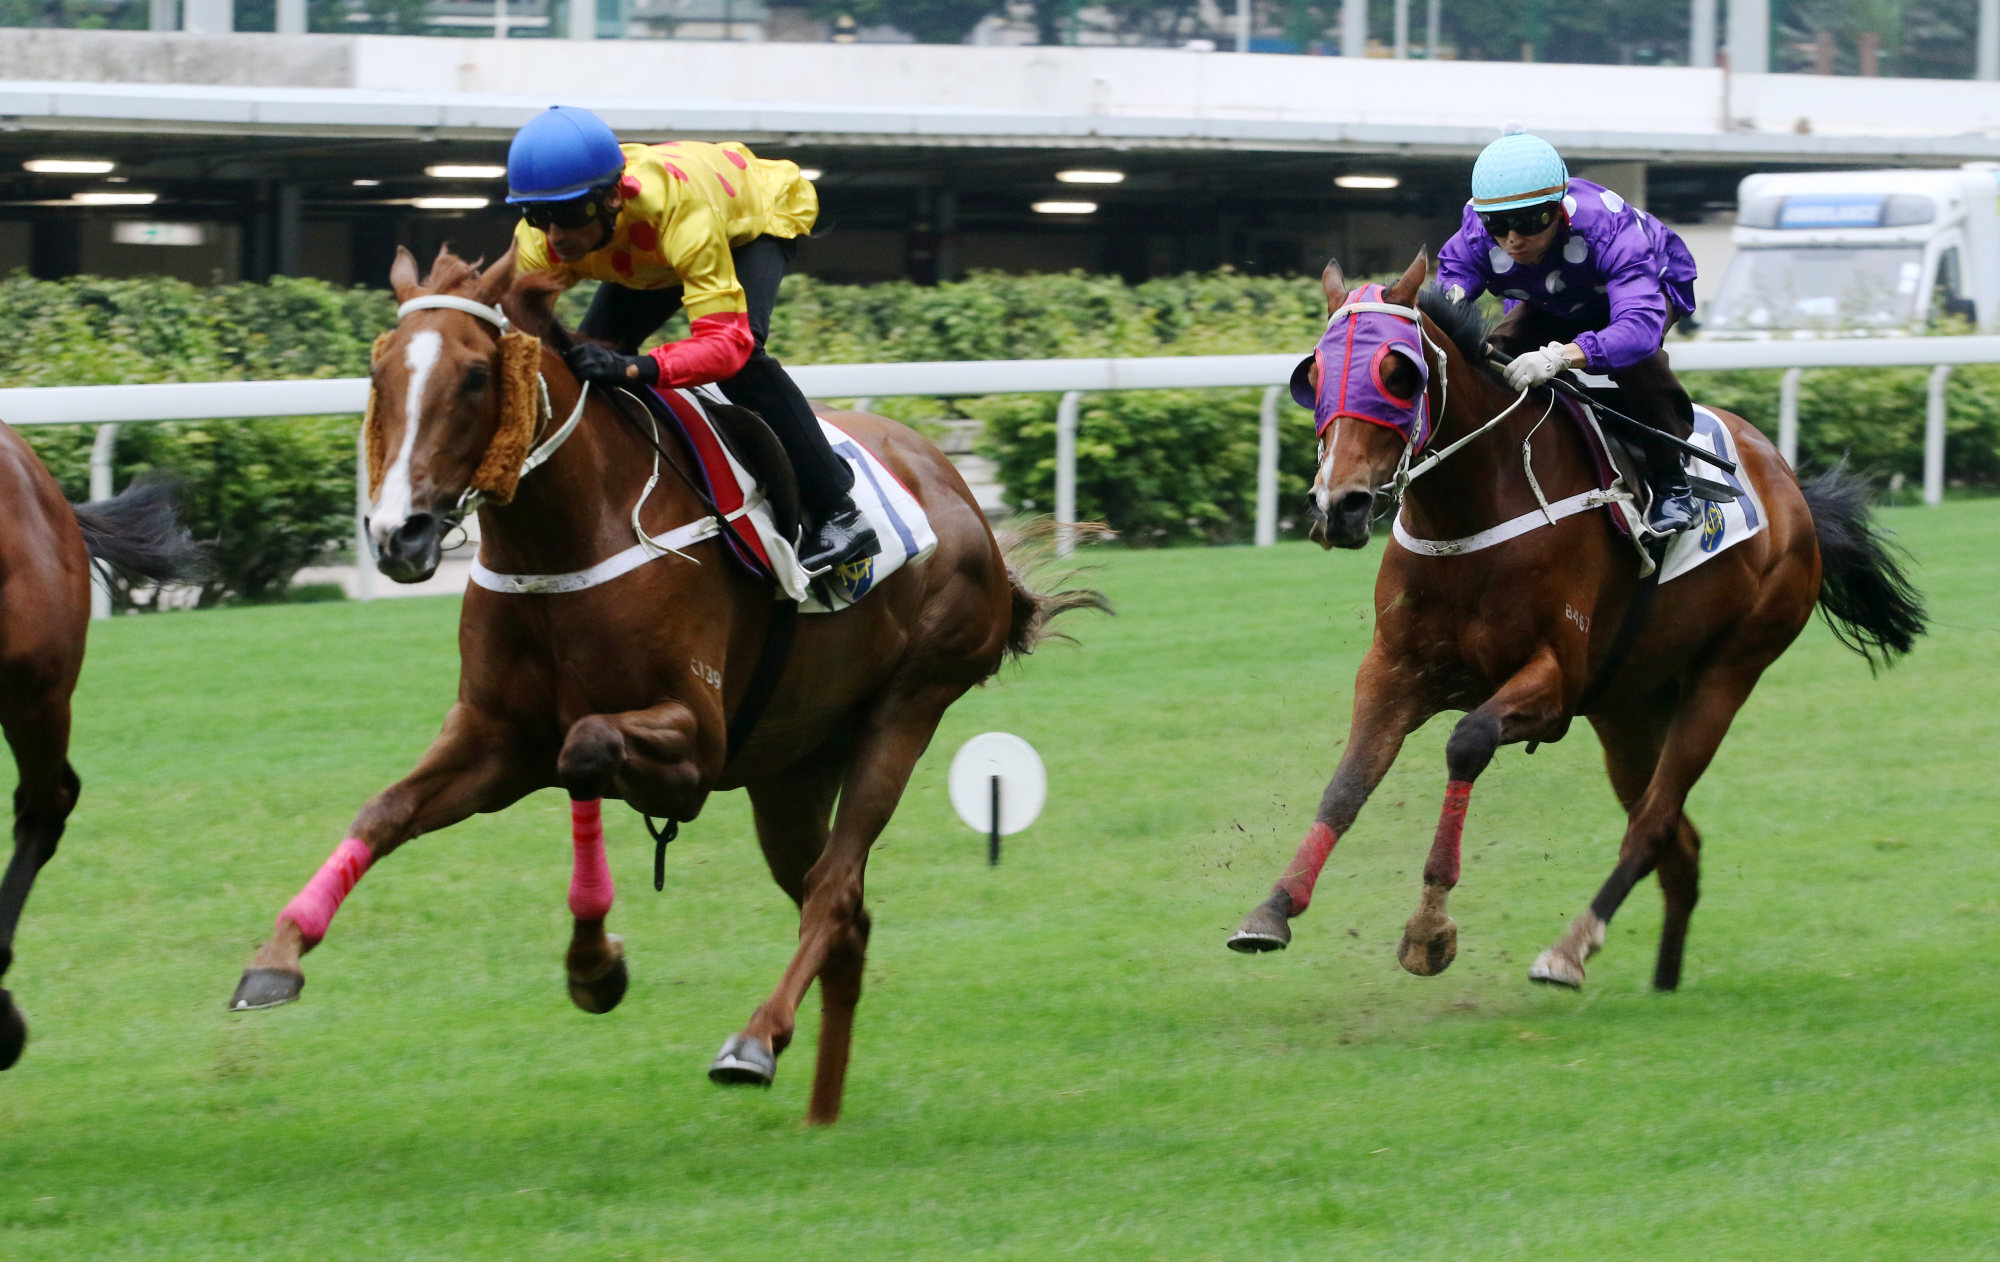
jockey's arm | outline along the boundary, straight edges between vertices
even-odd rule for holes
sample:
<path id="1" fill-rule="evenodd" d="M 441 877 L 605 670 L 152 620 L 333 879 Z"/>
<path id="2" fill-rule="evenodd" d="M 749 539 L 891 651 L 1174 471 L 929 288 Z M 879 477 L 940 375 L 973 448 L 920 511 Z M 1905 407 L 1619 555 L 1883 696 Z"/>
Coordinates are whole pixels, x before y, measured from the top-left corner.
<path id="1" fill-rule="evenodd" d="M 1660 348 L 1668 317 L 1668 303 L 1649 256 L 1641 255 L 1625 260 L 1609 273 L 1606 284 L 1610 318 L 1604 329 L 1579 335 L 1574 346 L 1582 353 L 1585 366 L 1594 373 L 1609 373 L 1643 361 Z"/>
<path id="2" fill-rule="evenodd" d="M 744 291 L 737 278 L 726 231 L 707 204 L 689 201 L 661 230 L 660 249 L 683 282 L 683 304 L 690 321 L 690 337 L 654 348 L 650 353 L 659 366 L 659 383 L 664 386 L 691 386 L 726 380 L 741 372 L 755 348 Z"/>
<path id="3" fill-rule="evenodd" d="M 1479 242 L 1471 240 L 1466 229 L 1462 228 L 1440 248 L 1437 258 L 1436 283 L 1439 289 L 1455 301 L 1471 301 L 1477 299 L 1487 288 L 1487 277 L 1481 265 L 1493 243 L 1481 230 Z"/>

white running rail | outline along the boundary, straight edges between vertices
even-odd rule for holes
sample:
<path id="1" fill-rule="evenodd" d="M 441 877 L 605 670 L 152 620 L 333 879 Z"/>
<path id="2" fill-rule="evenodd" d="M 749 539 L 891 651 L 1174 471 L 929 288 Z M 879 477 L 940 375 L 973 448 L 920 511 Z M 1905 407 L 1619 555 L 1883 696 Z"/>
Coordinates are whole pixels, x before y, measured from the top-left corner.
<path id="1" fill-rule="evenodd" d="M 1276 540 L 1279 406 L 1297 354 L 1226 356 L 884 363 L 805 366 L 788 370 L 808 396 L 816 398 L 977 395 L 999 393 L 1059 393 L 1056 505 L 1059 547 L 1067 553 L 1075 517 L 1075 441 L 1082 394 L 1119 390 L 1265 387 L 1261 410 L 1254 538 L 1259 547 Z M 366 408 L 366 378 L 0 389 L 0 419 L 12 425 L 137 423 L 180 420 L 357 414 Z M 1675 343 L 1669 350 L 1676 369 L 1683 372 L 1732 369 L 1785 369 L 1780 388 L 1780 450 L 1789 462 L 1796 462 L 1798 383 L 1802 369 L 1932 365 L 1927 403 L 1923 498 L 1930 505 L 1943 500 L 1945 388 L 1951 365 L 2000 362 L 2000 336 Z M 114 429 L 93 446 L 92 494 L 109 485 Z M 369 554 L 358 503 L 356 542 L 360 558 Z M 358 565 L 361 598 L 369 597 L 371 566 Z"/>

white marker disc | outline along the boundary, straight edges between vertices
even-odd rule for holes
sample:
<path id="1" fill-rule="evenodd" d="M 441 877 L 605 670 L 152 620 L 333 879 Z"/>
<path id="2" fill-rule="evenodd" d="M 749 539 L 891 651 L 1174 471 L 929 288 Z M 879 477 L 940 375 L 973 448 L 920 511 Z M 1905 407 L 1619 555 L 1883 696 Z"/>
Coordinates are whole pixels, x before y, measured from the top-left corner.
<path id="1" fill-rule="evenodd" d="M 1047 783 L 1045 767 L 1035 750 L 1022 737 L 991 731 L 969 739 L 955 755 L 949 774 L 949 795 L 955 811 L 966 824 L 978 832 L 987 833 L 992 825 L 992 779 L 1000 778 L 1000 834 L 1009 836 L 1028 827 L 1037 817 L 1046 801 Z"/>

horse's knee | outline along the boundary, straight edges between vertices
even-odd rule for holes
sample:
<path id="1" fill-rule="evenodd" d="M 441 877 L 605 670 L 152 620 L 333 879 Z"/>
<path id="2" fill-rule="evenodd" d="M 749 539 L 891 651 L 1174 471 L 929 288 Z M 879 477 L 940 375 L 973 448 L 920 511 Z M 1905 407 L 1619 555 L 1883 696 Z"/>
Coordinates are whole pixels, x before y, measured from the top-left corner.
<path id="1" fill-rule="evenodd" d="M 626 756 L 624 737 L 617 727 L 601 716 L 587 716 L 571 726 L 558 759 L 558 778 L 574 799 L 584 800 L 605 797 Z"/>
<path id="2" fill-rule="evenodd" d="M 1446 751 L 1448 774 L 1453 781 L 1474 781 L 1489 763 L 1500 743 L 1501 730 L 1498 717 L 1482 711 L 1473 711 L 1460 720 L 1448 741 Z"/>

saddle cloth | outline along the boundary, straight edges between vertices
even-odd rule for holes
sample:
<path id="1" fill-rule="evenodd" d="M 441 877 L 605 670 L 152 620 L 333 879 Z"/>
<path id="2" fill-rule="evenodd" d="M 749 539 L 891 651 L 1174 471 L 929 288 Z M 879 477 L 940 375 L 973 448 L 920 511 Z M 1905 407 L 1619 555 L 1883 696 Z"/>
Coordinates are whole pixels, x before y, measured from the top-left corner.
<path id="1" fill-rule="evenodd" d="M 1704 514 L 1701 527 L 1673 536 L 1660 563 L 1659 583 L 1671 581 L 1763 530 L 1767 517 L 1755 489 L 1741 473 L 1732 474 L 1692 457 L 1688 467 L 1694 475 L 1729 486 L 1739 497 L 1728 504 L 1698 501 Z M 1591 453 L 1600 489 L 1608 489 L 1617 476 L 1641 498 L 1606 505 L 1618 534 L 1636 541 L 1651 491 L 1622 451 L 1615 455 L 1593 411 L 1564 396 L 1559 396 Z M 1737 464 L 1741 461 L 1733 434 L 1715 413 L 1697 403 L 1690 442 Z M 1654 565 L 1651 555 L 1641 548 L 1641 575 L 1649 573 Z"/>
<path id="2" fill-rule="evenodd" d="M 697 472 L 716 507 L 728 516 L 750 503 L 749 510 L 731 521 L 726 537 L 732 554 L 752 575 L 775 574 L 786 597 L 799 602 L 802 613 L 833 612 L 855 604 L 903 565 L 921 563 L 936 548 L 937 539 L 920 504 L 878 457 L 824 417 L 817 418 L 831 448 L 854 471 L 853 498 L 877 534 L 877 550 L 871 555 L 813 579 L 799 564 L 791 541 L 783 537 L 757 481 L 719 438 L 702 397 L 686 389 L 649 390 L 696 457 Z"/>

